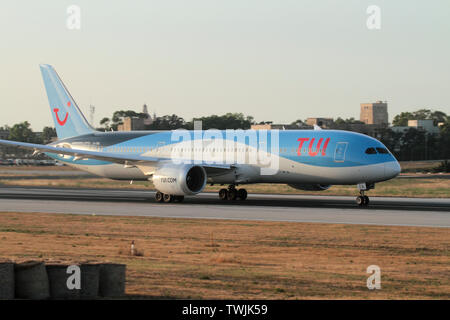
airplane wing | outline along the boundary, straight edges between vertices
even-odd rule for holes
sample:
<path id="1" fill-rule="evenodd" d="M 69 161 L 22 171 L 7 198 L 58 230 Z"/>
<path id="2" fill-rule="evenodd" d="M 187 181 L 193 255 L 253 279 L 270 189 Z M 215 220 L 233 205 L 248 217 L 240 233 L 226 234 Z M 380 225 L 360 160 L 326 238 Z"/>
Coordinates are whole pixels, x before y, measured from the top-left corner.
<path id="1" fill-rule="evenodd" d="M 128 154 L 119 154 L 115 153 L 66 148 L 37 144 L 5 140 L 0 140 L 0 145 L 12 146 L 27 149 L 34 150 L 35 154 L 44 152 L 74 156 L 74 160 L 93 159 L 127 165 L 146 166 L 156 166 L 159 162 L 172 160 L 169 158 L 151 157 L 147 156 Z M 223 170 L 231 169 L 232 166 L 228 164 L 215 164 L 201 163 L 200 166 L 207 168 Z"/>

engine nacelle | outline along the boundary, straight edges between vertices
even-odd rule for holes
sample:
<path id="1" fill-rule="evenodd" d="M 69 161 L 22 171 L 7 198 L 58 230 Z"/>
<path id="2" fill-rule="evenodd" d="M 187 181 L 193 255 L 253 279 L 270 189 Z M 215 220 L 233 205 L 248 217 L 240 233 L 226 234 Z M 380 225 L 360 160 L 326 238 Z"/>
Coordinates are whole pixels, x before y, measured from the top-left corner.
<path id="1" fill-rule="evenodd" d="M 153 175 L 153 184 L 157 190 L 163 193 L 173 195 L 194 195 L 202 191 L 206 185 L 207 179 L 206 171 L 203 167 L 191 164 L 182 164 L 178 165 L 168 164 L 157 169 Z"/>
<path id="2" fill-rule="evenodd" d="M 331 187 L 331 185 L 313 184 L 289 184 L 290 187 L 300 190 L 309 191 L 322 191 L 326 190 Z"/>

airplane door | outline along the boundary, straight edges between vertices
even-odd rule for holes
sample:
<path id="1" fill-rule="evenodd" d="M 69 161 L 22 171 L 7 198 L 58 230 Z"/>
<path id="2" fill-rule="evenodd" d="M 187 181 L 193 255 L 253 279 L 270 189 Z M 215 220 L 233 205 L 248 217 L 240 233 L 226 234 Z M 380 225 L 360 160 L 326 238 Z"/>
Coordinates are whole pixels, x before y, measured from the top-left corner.
<path id="1" fill-rule="evenodd" d="M 348 143 L 349 142 L 338 142 L 336 146 L 334 157 L 334 161 L 337 162 L 344 162 L 345 160 L 345 154 L 347 149 Z"/>

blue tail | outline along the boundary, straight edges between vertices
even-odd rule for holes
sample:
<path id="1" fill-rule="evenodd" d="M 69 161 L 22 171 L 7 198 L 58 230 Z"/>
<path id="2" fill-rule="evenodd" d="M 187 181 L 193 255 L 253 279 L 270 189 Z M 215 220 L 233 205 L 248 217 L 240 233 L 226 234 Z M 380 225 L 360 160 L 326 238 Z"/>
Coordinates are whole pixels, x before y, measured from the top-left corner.
<path id="1" fill-rule="evenodd" d="M 44 83 L 47 93 L 51 111 L 57 134 L 59 139 L 87 134 L 91 133 L 95 131 L 87 121 L 74 100 L 58 75 L 53 67 L 49 65 L 43 64 L 40 67 Z"/>

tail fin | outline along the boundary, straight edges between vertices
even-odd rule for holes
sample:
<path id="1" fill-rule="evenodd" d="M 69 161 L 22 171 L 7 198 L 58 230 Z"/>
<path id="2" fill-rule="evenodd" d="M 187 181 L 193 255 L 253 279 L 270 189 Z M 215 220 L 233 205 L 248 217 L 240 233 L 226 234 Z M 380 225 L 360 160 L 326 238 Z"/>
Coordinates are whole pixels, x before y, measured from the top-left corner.
<path id="1" fill-rule="evenodd" d="M 74 100 L 58 75 L 53 67 L 49 65 L 43 64 L 40 67 L 49 102 L 51 111 L 57 134 L 59 139 L 81 135 L 91 133 L 95 131 L 87 121 Z"/>

